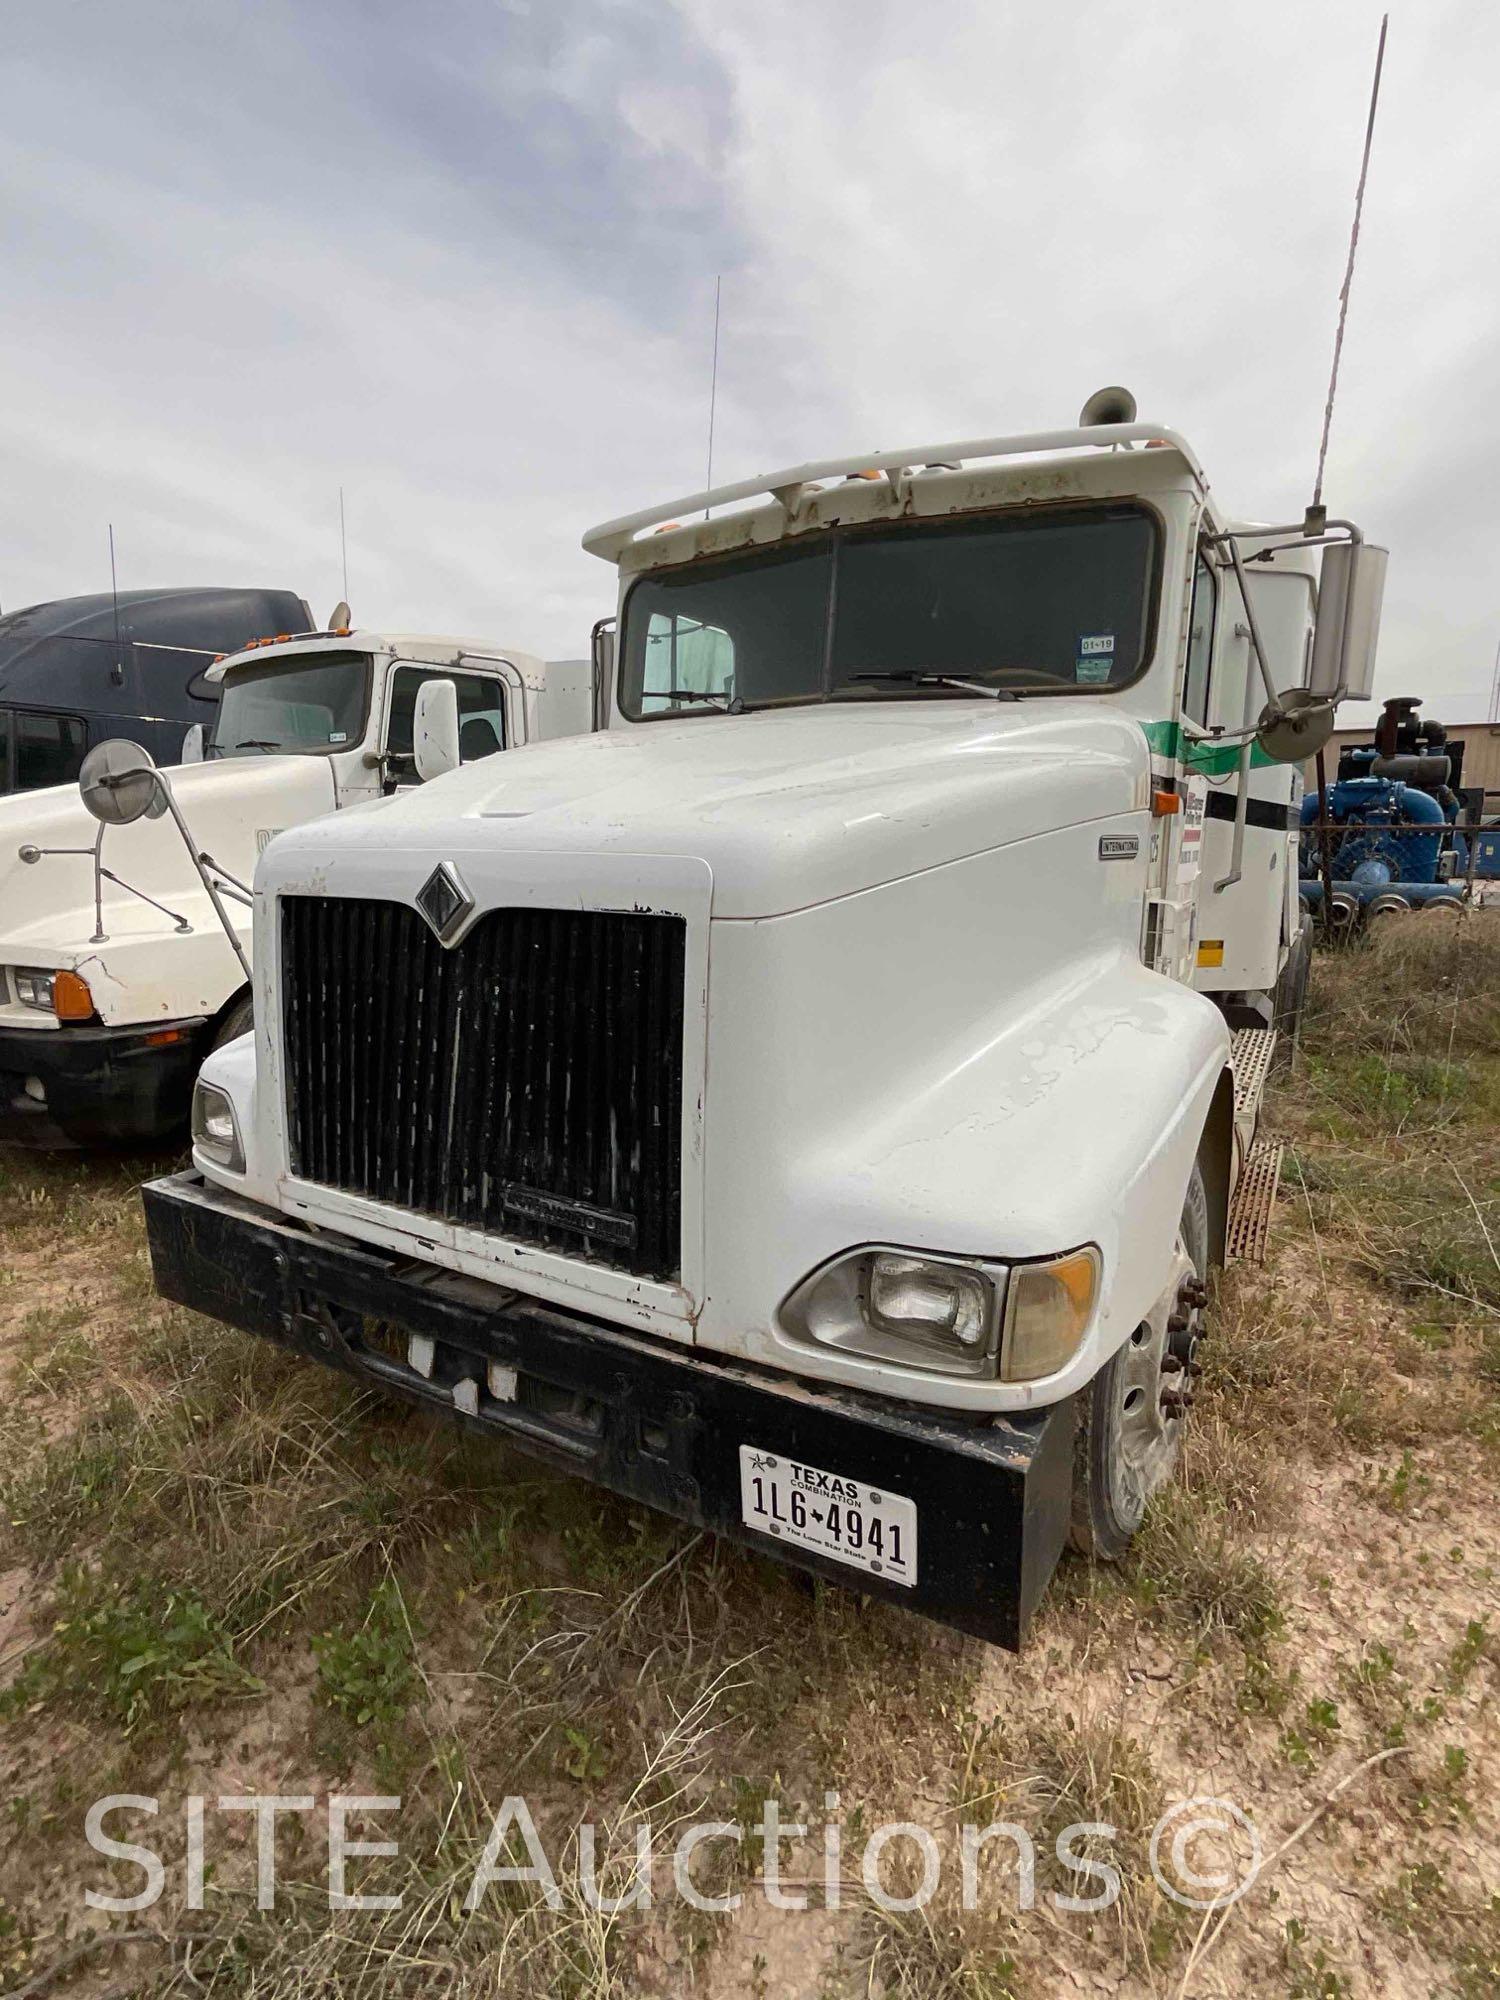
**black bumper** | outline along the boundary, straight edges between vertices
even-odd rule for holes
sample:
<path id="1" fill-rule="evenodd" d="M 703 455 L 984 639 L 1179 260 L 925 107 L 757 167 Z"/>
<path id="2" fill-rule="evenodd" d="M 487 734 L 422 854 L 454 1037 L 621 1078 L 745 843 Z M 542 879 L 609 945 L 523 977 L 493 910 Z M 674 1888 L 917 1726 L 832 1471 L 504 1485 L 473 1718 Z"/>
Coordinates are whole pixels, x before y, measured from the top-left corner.
<path id="1" fill-rule="evenodd" d="M 97 1146 L 152 1142 L 178 1133 L 187 1125 L 194 1081 L 203 1056 L 204 1019 L 123 1028 L 68 1025 L 54 1030 L 0 1028 L 0 1141 L 40 1147 Z M 25 1089 L 28 1078 L 39 1079 L 46 1096 L 42 1102 Z"/>
<path id="2" fill-rule="evenodd" d="M 719 1360 L 326 1233 L 309 1234 L 185 1172 L 145 1184 L 143 1195 L 156 1283 L 163 1295 L 393 1392 L 622 1494 L 858 1591 L 879 1596 L 1001 1645 L 1017 1648 L 1067 1538 L 1075 1422 L 1071 1403 L 1021 1419 L 969 1420 L 837 1390 Z M 918 1509 L 920 1574 L 910 1587 L 756 1532 L 741 1521 L 740 1445 L 908 1497 Z M 489 1363 L 517 1372 L 513 1396 L 497 1400 L 487 1387 Z M 405 1359 L 412 1334 L 434 1342 L 428 1374 Z"/>

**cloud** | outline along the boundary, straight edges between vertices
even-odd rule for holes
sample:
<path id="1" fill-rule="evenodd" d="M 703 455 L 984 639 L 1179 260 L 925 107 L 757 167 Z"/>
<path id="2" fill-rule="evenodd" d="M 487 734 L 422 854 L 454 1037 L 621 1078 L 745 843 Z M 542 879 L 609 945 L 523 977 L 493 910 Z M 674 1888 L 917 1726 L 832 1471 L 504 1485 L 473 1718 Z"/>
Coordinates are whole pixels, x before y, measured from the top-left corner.
<path id="1" fill-rule="evenodd" d="M 1261 518 L 1299 516 L 1311 482 L 1379 7 L 1371 0 L 1201 8 L 1184 3 L 913 9 L 882 0 L 513 4 L 196 6 L 58 7 L 21 0 L 0 154 L 7 289 L 0 598 L 6 603 L 98 586 L 113 518 L 126 580 L 285 582 L 324 608 L 339 593 L 338 488 L 348 497 L 351 594 L 361 617 L 577 652 L 613 593 L 609 573 L 577 550 L 585 525 L 702 482 L 713 278 L 725 274 L 716 470 L 725 479 L 830 452 L 1066 422 L 1101 381 L 1129 382 L 1145 412 L 1191 436 L 1229 507 Z M 1496 632 L 1487 515 L 1496 427 L 1488 376 L 1500 320 L 1491 195 L 1500 149 L 1488 100 L 1500 25 L 1469 5 L 1435 4 L 1395 20 L 1329 466 L 1327 497 L 1393 548 L 1381 684 L 1472 715 L 1483 710 Z"/>

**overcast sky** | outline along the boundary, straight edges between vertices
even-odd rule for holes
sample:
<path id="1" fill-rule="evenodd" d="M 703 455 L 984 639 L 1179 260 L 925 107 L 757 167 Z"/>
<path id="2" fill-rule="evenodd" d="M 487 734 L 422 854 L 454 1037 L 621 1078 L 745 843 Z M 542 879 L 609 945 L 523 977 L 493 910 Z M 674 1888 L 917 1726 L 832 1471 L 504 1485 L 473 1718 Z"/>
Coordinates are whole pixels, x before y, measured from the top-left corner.
<path id="1" fill-rule="evenodd" d="M 590 623 L 613 606 L 612 573 L 578 548 L 592 522 L 702 485 L 715 277 L 724 274 L 715 472 L 726 480 L 809 457 L 1072 422 L 1089 390 L 1121 380 L 1149 418 L 1185 431 L 1231 511 L 1296 518 L 1310 490 L 1380 7 L 1362 0 L 1203 6 L 1196 0 L 942 0 L 507 0 L 7 0 L 0 175 L 4 262 L 0 604 L 108 587 L 106 523 L 114 520 L 122 586 L 216 581 L 296 587 L 322 620 L 341 591 L 337 493 L 346 490 L 350 598 L 362 623 L 477 633 L 553 655 L 584 652 Z M 1479 0 L 1414 0 L 1395 6 L 1326 494 L 1391 549 L 1380 691 L 1423 693 L 1446 720 L 1483 716 L 1500 630 L 1494 544 L 1500 487 L 1500 10 Z"/>

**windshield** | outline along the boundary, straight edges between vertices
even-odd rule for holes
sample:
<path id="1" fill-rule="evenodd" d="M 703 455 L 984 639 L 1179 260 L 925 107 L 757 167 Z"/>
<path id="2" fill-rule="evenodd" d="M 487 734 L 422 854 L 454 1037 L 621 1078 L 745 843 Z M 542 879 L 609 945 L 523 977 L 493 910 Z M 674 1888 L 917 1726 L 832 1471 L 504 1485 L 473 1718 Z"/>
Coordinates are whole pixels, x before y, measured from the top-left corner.
<path id="1" fill-rule="evenodd" d="M 327 651 L 303 660 L 274 660 L 234 668 L 224 681 L 211 752 L 216 757 L 250 756 L 280 752 L 331 753 L 359 742 L 363 736 L 368 704 L 371 656 L 357 651 Z"/>
<path id="2" fill-rule="evenodd" d="M 1145 663 L 1151 631 L 1156 543 L 1155 520 L 1138 507 L 1043 512 L 968 522 L 839 531 L 761 552 L 642 577 L 626 597 L 620 679 L 620 706 L 631 719 L 811 700 L 973 695 L 952 681 L 969 681 L 995 693 L 1098 694 L 1131 682 Z"/>

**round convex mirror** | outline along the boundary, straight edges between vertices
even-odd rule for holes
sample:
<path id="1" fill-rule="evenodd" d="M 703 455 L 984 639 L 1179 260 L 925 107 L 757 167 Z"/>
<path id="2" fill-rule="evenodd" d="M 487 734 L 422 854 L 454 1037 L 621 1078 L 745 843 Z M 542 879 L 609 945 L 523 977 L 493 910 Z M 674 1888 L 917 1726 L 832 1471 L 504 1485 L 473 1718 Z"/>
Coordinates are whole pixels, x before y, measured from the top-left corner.
<path id="1" fill-rule="evenodd" d="M 1327 698 L 1302 688 L 1282 693 L 1276 705 L 1268 705 L 1261 715 L 1257 733 L 1258 746 L 1266 757 L 1276 763 L 1300 762 L 1316 755 L 1328 742 L 1333 730 L 1334 710 Z"/>
<path id="2" fill-rule="evenodd" d="M 153 758 L 142 746 L 124 739 L 111 739 L 95 746 L 84 759 L 79 772 L 78 786 L 82 802 L 93 817 L 105 824 L 127 825 L 145 816 L 158 818 L 166 806 Z"/>

